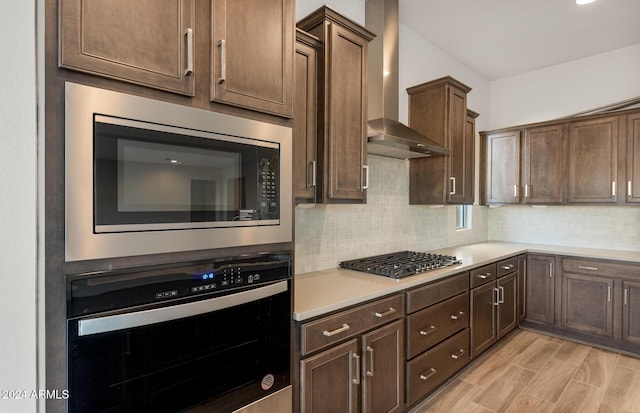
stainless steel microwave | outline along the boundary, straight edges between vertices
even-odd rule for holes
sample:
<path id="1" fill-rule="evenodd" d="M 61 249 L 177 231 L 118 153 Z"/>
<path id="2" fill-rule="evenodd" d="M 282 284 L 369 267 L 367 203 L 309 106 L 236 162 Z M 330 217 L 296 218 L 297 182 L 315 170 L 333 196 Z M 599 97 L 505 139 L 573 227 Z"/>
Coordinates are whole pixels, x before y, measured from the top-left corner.
<path id="1" fill-rule="evenodd" d="M 66 261 L 72 261 L 285 242 L 292 242 L 291 128 L 67 82 L 65 90 L 65 205 Z"/>

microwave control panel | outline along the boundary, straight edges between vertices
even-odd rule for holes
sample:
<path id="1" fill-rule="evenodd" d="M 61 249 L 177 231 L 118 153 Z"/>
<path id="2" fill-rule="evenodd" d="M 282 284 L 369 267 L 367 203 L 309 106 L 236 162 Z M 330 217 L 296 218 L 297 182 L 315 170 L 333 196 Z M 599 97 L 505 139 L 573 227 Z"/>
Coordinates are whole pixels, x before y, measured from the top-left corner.
<path id="1" fill-rule="evenodd" d="M 260 162 L 258 173 L 258 205 L 259 219 L 277 219 L 279 216 L 278 204 L 279 200 L 279 191 L 278 182 L 279 178 L 278 167 L 278 158 L 269 158 L 263 157 Z"/>

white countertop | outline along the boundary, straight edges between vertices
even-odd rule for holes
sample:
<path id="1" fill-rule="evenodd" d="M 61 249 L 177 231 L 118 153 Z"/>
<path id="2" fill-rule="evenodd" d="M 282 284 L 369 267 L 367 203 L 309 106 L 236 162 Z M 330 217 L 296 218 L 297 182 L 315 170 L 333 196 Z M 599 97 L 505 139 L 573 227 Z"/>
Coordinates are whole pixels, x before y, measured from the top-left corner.
<path id="1" fill-rule="evenodd" d="M 640 251 L 625 251 L 546 245 L 503 242 L 485 242 L 442 249 L 432 252 L 448 255 L 453 255 L 462 260 L 462 264 L 456 265 L 411 276 L 398 280 L 386 277 L 338 268 L 296 275 L 294 286 L 294 320 L 302 321 L 393 293 L 424 284 L 464 271 L 516 255 L 528 252 L 602 259 L 640 263 Z"/>

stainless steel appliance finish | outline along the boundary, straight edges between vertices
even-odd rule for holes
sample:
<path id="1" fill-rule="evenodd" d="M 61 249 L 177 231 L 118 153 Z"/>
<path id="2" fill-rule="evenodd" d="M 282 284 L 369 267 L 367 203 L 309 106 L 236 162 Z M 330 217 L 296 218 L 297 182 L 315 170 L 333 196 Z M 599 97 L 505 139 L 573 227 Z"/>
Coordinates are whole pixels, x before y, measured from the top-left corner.
<path id="1" fill-rule="evenodd" d="M 65 207 L 66 261 L 73 261 L 287 242 L 292 242 L 292 184 L 290 179 L 292 167 L 291 128 L 188 107 L 67 82 L 65 93 Z M 140 202 L 127 204 L 120 201 L 124 173 L 121 156 L 127 156 L 137 163 L 144 163 L 148 153 L 155 153 L 172 163 L 172 151 L 189 158 L 192 171 L 206 163 L 210 170 L 223 164 L 240 172 L 216 186 L 203 177 L 202 199 L 214 190 L 218 199 L 199 212 L 206 216 L 175 220 L 171 216 L 190 213 L 188 205 L 179 211 L 163 211 L 177 208 L 171 199 L 179 191 L 171 189 L 170 180 L 156 176 L 157 181 L 166 183 L 166 196 L 158 189 L 150 199 L 156 204 Z M 113 168 L 112 178 L 103 178 L 110 174 L 96 162 L 97 147 L 105 146 L 99 139 L 115 137 L 106 152 L 116 154 L 118 166 Z M 199 172 L 192 172 L 181 190 L 187 194 L 198 184 Z M 275 165 L 263 165 L 265 157 L 261 155 L 244 156 L 250 152 L 274 152 Z M 260 204 L 268 208 L 275 204 L 276 214 L 262 214 Z M 237 190 L 253 190 L 251 201 Z M 127 193 L 140 195 L 132 184 Z M 156 220 L 152 218 L 162 214 L 169 216 Z M 103 199 L 103 193 L 112 194 L 110 199 Z M 153 140 L 146 135 L 158 136 L 158 140 Z M 139 211 L 150 204 L 150 209 Z"/>
<path id="2" fill-rule="evenodd" d="M 398 279 L 423 272 L 457 264 L 463 262 L 454 256 L 443 255 L 426 252 L 401 251 L 393 253 L 340 262 L 340 268 L 349 269 Z"/>
<path id="3" fill-rule="evenodd" d="M 365 8 L 367 28 L 379 35 L 369 43 L 369 53 L 368 72 L 369 76 L 368 89 L 368 153 L 395 158 L 406 159 L 420 157 L 449 155 L 449 151 L 432 140 L 398 121 L 398 40 L 399 36 L 398 7 L 398 0 L 367 0 Z"/>
<path id="4" fill-rule="evenodd" d="M 292 308 L 291 260 L 289 252 L 283 252 L 141 268 L 111 272 L 71 275 L 67 277 L 67 380 L 70 396 L 67 403 L 68 412 L 136 411 L 251 412 L 272 407 L 284 412 L 292 410 L 290 367 Z"/>

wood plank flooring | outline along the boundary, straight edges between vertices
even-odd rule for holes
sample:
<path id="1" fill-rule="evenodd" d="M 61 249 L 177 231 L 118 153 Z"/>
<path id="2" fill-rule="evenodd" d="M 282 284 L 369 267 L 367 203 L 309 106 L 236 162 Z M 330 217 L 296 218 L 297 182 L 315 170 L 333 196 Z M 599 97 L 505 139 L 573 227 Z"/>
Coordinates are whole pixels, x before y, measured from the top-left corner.
<path id="1" fill-rule="evenodd" d="M 412 413 L 456 413 L 503 413 L 640 413 L 640 360 L 627 356 L 524 330 L 518 330 L 478 359 L 461 374 L 428 400 L 412 410 Z"/>

